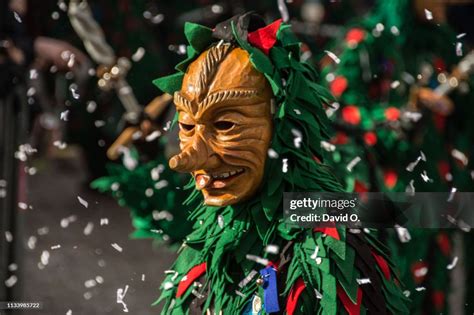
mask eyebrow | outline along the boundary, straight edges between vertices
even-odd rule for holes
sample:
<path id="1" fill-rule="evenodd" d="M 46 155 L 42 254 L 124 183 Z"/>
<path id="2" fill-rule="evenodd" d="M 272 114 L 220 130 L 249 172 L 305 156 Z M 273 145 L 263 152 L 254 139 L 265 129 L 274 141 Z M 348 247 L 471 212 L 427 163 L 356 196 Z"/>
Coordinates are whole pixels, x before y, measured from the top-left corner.
<path id="1" fill-rule="evenodd" d="M 229 100 L 238 100 L 244 98 L 250 98 L 258 95 L 258 91 L 254 89 L 233 89 L 231 90 L 226 90 L 213 93 L 207 96 L 203 101 L 199 103 L 199 110 L 203 110 L 216 103 L 217 103 Z"/>
<path id="2" fill-rule="evenodd" d="M 193 112 L 192 104 L 190 100 L 185 97 L 178 91 L 174 93 L 174 102 L 177 107 L 180 107 L 185 109 L 189 112 Z"/>

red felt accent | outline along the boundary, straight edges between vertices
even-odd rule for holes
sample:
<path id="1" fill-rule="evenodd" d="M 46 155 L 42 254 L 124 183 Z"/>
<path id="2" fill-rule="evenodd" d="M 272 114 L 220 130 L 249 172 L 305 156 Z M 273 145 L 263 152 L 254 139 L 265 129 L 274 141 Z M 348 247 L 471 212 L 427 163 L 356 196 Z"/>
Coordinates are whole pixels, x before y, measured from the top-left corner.
<path id="1" fill-rule="evenodd" d="M 297 305 L 298 299 L 301 294 L 306 287 L 304 282 L 301 277 L 297 279 L 295 283 L 292 287 L 287 298 L 286 311 L 288 315 L 293 315 L 295 311 Z"/>
<path id="2" fill-rule="evenodd" d="M 279 262 L 268 261 L 270 262 L 267 265 L 267 267 L 273 267 L 278 273 L 279 268 L 278 270 L 279 266 Z"/>
<path id="3" fill-rule="evenodd" d="M 337 76 L 330 84 L 330 89 L 332 93 L 335 97 L 339 97 L 343 94 L 346 89 L 348 85 L 348 82 L 346 78 L 342 76 Z"/>
<path id="4" fill-rule="evenodd" d="M 442 232 L 437 235 L 437 242 L 440 249 L 443 254 L 443 255 L 448 256 L 450 255 L 452 250 L 451 247 L 451 243 L 447 234 Z"/>
<path id="5" fill-rule="evenodd" d="M 385 110 L 385 116 L 388 121 L 393 121 L 398 120 L 400 116 L 400 110 L 394 107 L 390 107 Z"/>
<path id="6" fill-rule="evenodd" d="M 361 116 L 360 111 L 358 107 L 353 105 L 345 106 L 342 110 L 342 119 L 349 124 L 355 125 L 359 124 L 361 120 Z"/>
<path id="7" fill-rule="evenodd" d="M 321 232 L 326 235 L 333 237 L 335 239 L 340 240 L 340 237 L 338 232 L 336 228 L 334 227 L 321 227 L 319 228 L 314 228 L 313 231 L 316 232 Z"/>
<path id="8" fill-rule="evenodd" d="M 398 180 L 398 176 L 396 172 L 393 170 L 386 170 L 384 173 L 384 182 L 387 188 L 391 189 L 392 188 L 395 186 Z"/>
<path id="9" fill-rule="evenodd" d="M 247 39 L 250 44 L 262 50 L 266 54 L 268 54 L 270 50 L 275 44 L 277 40 L 276 35 L 279 28 L 282 22 L 282 19 L 279 19 L 268 25 L 253 32 L 249 33 Z"/>
<path id="10" fill-rule="evenodd" d="M 446 176 L 450 171 L 450 166 L 448 162 L 446 161 L 439 161 L 437 167 L 438 165 L 438 171 L 442 179 L 446 180 Z"/>
<path id="11" fill-rule="evenodd" d="M 337 145 L 342 145 L 348 143 L 349 139 L 346 133 L 342 132 L 337 132 L 335 136 L 331 139 L 331 143 Z"/>
<path id="12" fill-rule="evenodd" d="M 363 137 L 364 138 L 364 142 L 369 146 L 374 146 L 377 142 L 377 137 L 375 133 L 373 132 L 366 132 Z"/>
<path id="13" fill-rule="evenodd" d="M 442 59 L 439 57 L 435 57 L 433 61 L 433 65 L 436 70 L 440 73 L 441 72 L 445 72 L 446 70 L 446 64 L 443 59 Z"/>
<path id="14" fill-rule="evenodd" d="M 434 113 L 432 116 L 433 121 L 438 131 L 442 133 L 444 131 L 446 123 L 446 116 L 440 114 Z"/>
<path id="15" fill-rule="evenodd" d="M 190 269 L 185 277 L 183 277 L 178 286 L 176 296 L 177 298 L 183 295 L 192 283 L 196 280 L 203 274 L 205 273 L 206 269 L 206 262 L 199 264 Z"/>
<path id="16" fill-rule="evenodd" d="M 384 275 L 384 276 L 388 281 L 390 278 L 390 269 L 388 264 L 386 260 L 380 255 L 379 255 L 372 250 L 371 252 L 375 259 L 379 267 Z"/>
<path id="17" fill-rule="evenodd" d="M 354 304 L 344 290 L 339 284 L 337 287 L 337 294 L 343 305 L 349 315 L 358 315 L 360 314 L 360 310 L 362 299 L 362 290 L 358 287 L 357 294 L 357 299 L 356 304 Z"/>
<path id="18" fill-rule="evenodd" d="M 364 183 L 356 179 L 354 187 L 354 191 L 357 192 L 361 193 L 364 192 L 368 192 L 369 190 L 368 186 Z"/>
<path id="19" fill-rule="evenodd" d="M 353 28 L 347 32 L 345 39 L 347 43 L 351 46 L 354 46 L 361 42 L 365 37 L 366 33 L 365 30 L 364 30 L 360 28 Z"/>
<path id="20" fill-rule="evenodd" d="M 444 307 L 445 303 L 445 296 L 444 292 L 440 291 L 434 291 L 432 294 L 432 301 L 437 311 L 442 311 Z"/>

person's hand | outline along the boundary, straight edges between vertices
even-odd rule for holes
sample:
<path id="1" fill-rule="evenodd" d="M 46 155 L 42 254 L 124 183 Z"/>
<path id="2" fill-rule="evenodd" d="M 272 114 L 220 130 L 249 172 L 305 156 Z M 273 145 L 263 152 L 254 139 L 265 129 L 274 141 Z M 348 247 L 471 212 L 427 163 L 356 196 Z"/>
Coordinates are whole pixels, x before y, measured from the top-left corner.
<path id="1" fill-rule="evenodd" d="M 442 115 L 447 116 L 451 114 L 454 108 L 454 104 L 447 96 L 436 94 L 433 89 L 427 88 L 419 88 L 417 94 L 419 103 L 423 106 L 429 109 L 434 112 Z"/>
<path id="2" fill-rule="evenodd" d="M 79 66 L 88 60 L 85 54 L 73 46 L 66 42 L 48 37 L 38 37 L 35 41 L 34 47 L 37 58 L 36 63 L 38 67 L 44 69 L 55 65 L 59 71 L 67 71 Z"/>

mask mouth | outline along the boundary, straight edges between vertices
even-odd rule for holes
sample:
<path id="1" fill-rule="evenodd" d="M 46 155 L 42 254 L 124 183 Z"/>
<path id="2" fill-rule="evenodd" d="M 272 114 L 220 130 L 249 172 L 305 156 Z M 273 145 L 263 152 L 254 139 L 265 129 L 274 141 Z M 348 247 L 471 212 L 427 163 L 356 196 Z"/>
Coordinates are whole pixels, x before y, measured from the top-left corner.
<path id="1" fill-rule="evenodd" d="M 199 190 L 206 188 L 220 189 L 226 187 L 231 181 L 245 173 L 245 168 L 239 168 L 231 171 L 229 171 L 206 173 L 195 174 L 196 188 Z"/>

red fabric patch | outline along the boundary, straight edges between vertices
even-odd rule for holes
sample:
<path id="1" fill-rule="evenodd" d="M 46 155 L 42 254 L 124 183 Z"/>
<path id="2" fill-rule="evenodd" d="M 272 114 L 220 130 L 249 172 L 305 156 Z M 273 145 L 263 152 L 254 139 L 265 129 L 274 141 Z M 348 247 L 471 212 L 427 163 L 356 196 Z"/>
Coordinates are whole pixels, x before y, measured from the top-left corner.
<path id="1" fill-rule="evenodd" d="M 359 124 L 361 120 L 361 116 L 360 111 L 358 107 L 353 105 L 345 106 L 342 110 L 342 119 L 349 124 L 355 125 Z"/>
<path id="2" fill-rule="evenodd" d="M 444 307 L 445 303 L 445 294 L 441 291 L 434 291 L 432 294 L 432 301 L 437 311 L 442 311 Z"/>
<path id="3" fill-rule="evenodd" d="M 384 276 L 387 280 L 390 280 L 390 269 L 388 264 L 386 260 L 380 255 L 379 255 L 372 250 L 371 252 L 375 259 Z"/>
<path id="4" fill-rule="evenodd" d="M 436 57 L 435 59 L 434 57 L 433 64 L 434 68 L 439 72 L 443 72 L 446 71 L 446 64 L 443 59 L 439 58 L 441 57 Z"/>
<path id="5" fill-rule="evenodd" d="M 293 315 L 295 311 L 297 305 L 298 299 L 301 294 L 306 287 L 304 282 L 302 278 L 298 278 L 295 283 L 292 287 L 287 298 L 286 311 L 288 315 Z"/>
<path id="6" fill-rule="evenodd" d="M 333 144 L 340 145 L 346 144 L 348 141 L 348 137 L 346 133 L 342 132 L 337 132 L 335 136 L 331 139 L 331 143 Z"/>
<path id="7" fill-rule="evenodd" d="M 443 254 L 443 255 L 448 256 L 450 255 L 452 250 L 451 247 L 451 243 L 449 238 L 447 234 L 445 233 L 439 233 L 437 236 L 437 242 L 440 249 Z"/>
<path id="8" fill-rule="evenodd" d="M 275 44 L 277 40 L 276 35 L 279 28 L 282 22 L 282 19 L 279 19 L 274 22 L 266 26 L 248 34 L 247 41 L 255 47 L 261 49 L 264 53 L 268 55 L 269 51 Z"/>
<path id="9" fill-rule="evenodd" d="M 363 137 L 364 138 L 364 142 L 369 146 L 374 146 L 377 142 L 377 137 L 375 133 L 373 132 L 366 132 Z"/>
<path id="10" fill-rule="evenodd" d="M 206 270 L 206 263 L 204 262 L 191 268 L 187 275 L 183 277 L 178 286 L 177 292 L 176 295 L 177 298 L 183 295 L 192 283 L 200 277 Z"/>
<path id="11" fill-rule="evenodd" d="M 446 180 L 446 176 L 450 171 L 450 166 L 448 162 L 446 161 L 439 161 L 438 164 L 438 171 L 442 179 Z"/>
<path id="12" fill-rule="evenodd" d="M 338 232 L 336 228 L 334 227 L 322 227 L 320 228 L 314 228 L 313 231 L 316 232 L 321 232 L 326 235 L 333 237 L 335 239 L 340 240 L 340 237 Z"/>
<path id="13" fill-rule="evenodd" d="M 385 110 L 385 116 L 388 121 L 393 121 L 398 120 L 400 116 L 400 110 L 394 107 L 390 107 Z"/>
<path id="14" fill-rule="evenodd" d="M 357 45 L 359 43 L 365 38 L 365 34 L 366 34 L 365 30 L 364 30 L 360 28 L 353 28 L 347 32 L 345 39 L 347 43 L 351 46 Z"/>
<path id="15" fill-rule="evenodd" d="M 384 182 L 387 188 L 391 189 L 392 188 L 395 186 L 398 180 L 398 176 L 396 172 L 392 170 L 388 170 L 384 172 Z"/>
<path id="16" fill-rule="evenodd" d="M 339 284 L 337 287 L 337 294 L 343 305 L 349 315 L 358 315 L 360 314 L 360 310 L 362 299 L 362 290 L 358 287 L 357 294 L 357 303 L 355 304 L 351 301 L 349 297 L 344 290 Z"/>
<path id="17" fill-rule="evenodd" d="M 411 267 L 411 270 L 415 284 L 419 284 L 423 282 L 426 276 L 428 271 L 422 269 L 428 268 L 428 264 L 427 263 L 422 261 L 418 261 L 418 262 L 413 263 Z"/>
<path id="18" fill-rule="evenodd" d="M 332 93 L 335 97 L 340 97 L 346 89 L 348 85 L 348 82 L 346 78 L 342 76 L 337 76 L 330 84 L 330 89 Z"/>
<path id="19" fill-rule="evenodd" d="M 364 183 L 358 180 L 355 181 L 354 191 L 357 192 L 368 192 L 369 190 L 368 186 Z"/>

